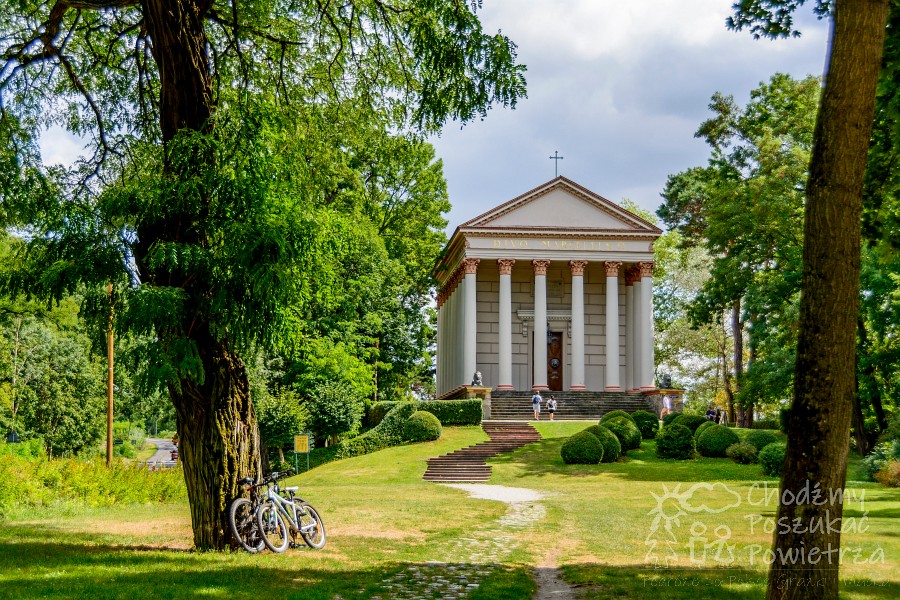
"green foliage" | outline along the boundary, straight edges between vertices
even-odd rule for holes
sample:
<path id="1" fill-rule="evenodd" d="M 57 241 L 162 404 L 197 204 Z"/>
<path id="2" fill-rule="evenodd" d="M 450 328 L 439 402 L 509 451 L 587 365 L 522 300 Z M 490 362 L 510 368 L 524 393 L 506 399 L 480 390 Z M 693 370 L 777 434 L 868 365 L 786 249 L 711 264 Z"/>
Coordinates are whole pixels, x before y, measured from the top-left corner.
<path id="1" fill-rule="evenodd" d="M 739 442 L 728 447 L 726 451 L 726 455 L 737 463 L 740 464 L 751 464 L 757 460 L 758 450 L 754 445 L 744 442 Z"/>
<path id="2" fill-rule="evenodd" d="M 700 435 L 708 428 L 716 426 L 716 422 L 707 420 L 705 423 L 701 423 L 694 431 L 694 435 L 695 439 L 699 439 Z"/>
<path id="3" fill-rule="evenodd" d="M 583 430 L 597 437 L 603 447 L 603 453 L 602 462 L 607 463 L 615 462 L 622 453 L 622 446 L 617 436 L 605 426 L 601 425 L 595 425 Z"/>
<path id="4" fill-rule="evenodd" d="M 18 443 L 7 443 L 4 441 L 0 441 L 0 456 L 7 456 L 12 455 L 27 458 L 46 458 L 46 452 L 43 440 L 39 438 L 32 438 Z"/>
<path id="5" fill-rule="evenodd" d="M 662 421 L 663 427 L 665 427 L 673 423 L 674 420 L 682 415 L 682 413 L 674 412 L 669 412 L 663 417 Z"/>
<path id="6" fill-rule="evenodd" d="M 419 410 L 412 414 L 404 425 L 404 432 L 403 436 L 405 440 L 413 442 L 431 441 L 439 439 L 441 435 L 442 429 L 441 423 L 436 416 L 429 412 Z"/>
<path id="7" fill-rule="evenodd" d="M 761 430 L 752 430 L 744 437 L 744 442 L 751 444 L 759 451 L 768 445 L 782 440 L 782 437 L 771 431 Z"/>
<path id="8" fill-rule="evenodd" d="M 702 424 L 710 421 L 703 416 L 697 415 L 682 414 L 670 421 L 672 425 L 678 424 L 687 427 L 694 433 Z"/>
<path id="9" fill-rule="evenodd" d="M 253 400 L 261 437 L 269 448 L 277 448 L 286 446 L 293 441 L 293 436 L 301 433 L 305 429 L 309 416 L 307 410 L 309 404 L 303 404 L 297 394 L 293 390 L 281 388 L 274 394 L 266 394 Z"/>
<path id="10" fill-rule="evenodd" d="M 602 416 L 600 420 L 600 424 L 603 424 L 607 421 L 615 418 L 620 417 L 624 418 L 630 421 L 636 425 L 635 421 L 632 415 L 622 410 L 613 410 L 606 413 Z"/>
<path id="11" fill-rule="evenodd" d="M 563 462 L 567 464 L 597 464 L 601 462 L 604 454 L 604 448 L 600 441 L 596 436 L 589 432 L 584 431 L 575 434 L 569 438 L 562 444 L 560 452 Z"/>
<path id="12" fill-rule="evenodd" d="M 703 456 L 712 457 L 725 457 L 727 449 L 732 445 L 740 442 L 740 438 L 731 428 L 721 425 L 714 425 L 706 429 L 696 440 L 696 448 Z"/>
<path id="13" fill-rule="evenodd" d="M 760 450 L 757 457 L 759 462 L 763 468 L 763 472 L 767 475 L 775 477 L 781 476 L 784 465 L 786 452 L 786 443 L 782 442 L 776 442 L 768 445 Z"/>
<path id="14" fill-rule="evenodd" d="M 612 432 L 620 441 L 623 453 L 640 447 L 642 438 L 640 431 L 631 419 L 625 417 L 617 416 L 600 423 Z"/>
<path id="15" fill-rule="evenodd" d="M 381 422 L 373 428 L 358 436 L 345 441 L 340 444 L 336 454 L 336 458 L 348 458 L 369 453 L 403 443 L 405 425 L 410 416 L 417 411 L 417 404 L 413 402 L 403 402 L 391 409 Z"/>
<path id="16" fill-rule="evenodd" d="M 658 458 L 669 458 L 681 460 L 685 460 L 693 458 L 695 446 L 693 435 L 690 428 L 674 423 L 669 426 L 662 429 L 656 437 L 656 453 Z"/>
<path id="17" fill-rule="evenodd" d="M 875 473 L 874 478 L 875 480 L 883 485 L 896 488 L 900 486 L 900 460 L 892 460 L 885 464 Z"/>
<path id="18" fill-rule="evenodd" d="M 421 401 L 417 403 L 418 410 L 428 412 L 437 417 L 443 426 L 476 425 L 481 422 L 482 414 L 482 400 L 476 399 L 442 400 Z M 377 425 L 384 417 L 399 402 L 391 401 L 373 403 L 367 410 L 367 422 L 371 425 Z"/>
<path id="19" fill-rule="evenodd" d="M 874 481 L 876 473 L 887 464 L 893 460 L 900 460 L 900 440 L 894 440 L 889 442 L 883 442 L 876 444 L 869 454 L 862 459 L 862 471 L 869 481 Z"/>
<path id="20" fill-rule="evenodd" d="M 768 418 L 764 419 L 759 419 L 755 420 L 752 424 L 752 429 L 771 430 L 775 430 L 779 429 L 779 421 L 774 418 Z"/>
<path id="21" fill-rule="evenodd" d="M 784 407 L 779 410 L 778 416 L 779 428 L 782 433 L 787 433 L 787 424 L 790 417 L 791 407 Z"/>
<path id="22" fill-rule="evenodd" d="M 308 423 L 317 440 L 333 437 L 342 434 L 353 434 L 359 429 L 364 412 L 364 399 L 349 385 L 339 382 L 325 382 L 317 385 L 313 389 L 311 394 L 305 399 L 303 407 L 308 415 Z"/>
<path id="23" fill-rule="evenodd" d="M 660 425 L 658 416 L 652 412 L 639 410 L 631 414 L 632 419 L 638 427 L 641 432 L 643 439 L 654 439 L 659 429 Z"/>

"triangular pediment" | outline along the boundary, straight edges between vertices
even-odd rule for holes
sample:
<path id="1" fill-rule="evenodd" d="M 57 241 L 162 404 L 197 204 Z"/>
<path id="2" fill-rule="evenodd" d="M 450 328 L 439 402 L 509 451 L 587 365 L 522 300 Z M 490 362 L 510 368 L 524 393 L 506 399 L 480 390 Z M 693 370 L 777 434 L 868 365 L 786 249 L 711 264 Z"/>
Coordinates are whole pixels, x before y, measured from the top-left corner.
<path id="1" fill-rule="evenodd" d="M 554 229 L 569 230 L 627 231 L 651 233 L 660 233 L 659 229 L 650 223 L 597 194 L 563 177 L 557 178 L 493 209 L 461 225 L 461 229 L 492 229 L 515 230 Z"/>

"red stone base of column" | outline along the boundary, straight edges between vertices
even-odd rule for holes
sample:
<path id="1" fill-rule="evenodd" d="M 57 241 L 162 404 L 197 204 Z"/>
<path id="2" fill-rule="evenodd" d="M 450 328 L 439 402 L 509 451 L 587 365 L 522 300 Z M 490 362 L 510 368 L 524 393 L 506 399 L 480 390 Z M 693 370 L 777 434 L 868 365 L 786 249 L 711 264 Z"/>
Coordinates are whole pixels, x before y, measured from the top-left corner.
<path id="1" fill-rule="evenodd" d="M 619 386 L 606 386 L 603 391 L 610 392 L 621 392 L 622 390 L 623 389 Z"/>
<path id="2" fill-rule="evenodd" d="M 495 390 L 514 390 L 515 388 L 511 385 L 506 384 L 504 385 L 498 385 Z"/>
<path id="3" fill-rule="evenodd" d="M 573 385 L 571 386 L 570 387 L 570 391 L 585 391 L 587 386 L 583 385 Z"/>
<path id="4" fill-rule="evenodd" d="M 657 388 L 654 386 L 641 386 L 640 390 L 642 393 L 645 392 L 650 392 L 657 391 Z"/>
<path id="5" fill-rule="evenodd" d="M 640 388 L 634 388 L 627 390 L 627 393 L 637 393 L 641 391 Z"/>
<path id="6" fill-rule="evenodd" d="M 549 387 L 546 385 L 535 385 L 530 388 L 534 390 L 545 391 L 549 391 Z"/>

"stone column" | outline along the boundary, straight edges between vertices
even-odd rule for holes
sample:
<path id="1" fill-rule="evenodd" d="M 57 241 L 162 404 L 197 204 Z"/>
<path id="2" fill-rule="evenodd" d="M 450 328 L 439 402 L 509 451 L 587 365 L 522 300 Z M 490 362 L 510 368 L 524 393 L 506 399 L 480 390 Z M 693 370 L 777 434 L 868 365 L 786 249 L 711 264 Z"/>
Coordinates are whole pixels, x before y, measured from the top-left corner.
<path id="1" fill-rule="evenodd" d="M 625 383 L 625 388 L 628 392 L 636 390 L 635 379 L 635 366 L 636 362 L 635 341 L 637 337 L 636 324 L 637 324 L 635 306 L 635 284 L 639 277 L 639 267 L 633 266 L 625 270 L 626 299 L 625 303 L 626 315 Z"/>
<path id="2" fill-rule="evenodd" d="M 613 261 L 605 261 L 606 273 L 606 327 L 605 331 L 606 349 L 605 391 L 621 391 L 620 380 L 619 317 L 618 286 L 618 272 L 622 263 Z"/>
<path id="3" fill-rule="evenodd" d="M 463 384 L 470 383 L 477 368 L 476 358 L 477 354 L 477 312 L 476 277 L 477 269 L 480 259 L 474 258 L 468 258 L 463 260 L 465 272 L 464 285 L 464 309 L 463 318 L 465 323 L 464 327 L 463 356 Z"/>
<path id="4" fill-rule="evenodd" d="M 443 364 L 444 352 L 443 345 L 444 329 L 443 321 L 446 313 L 443 311 L 444 299 L 444 294 L 443 290 L 438 290 L 437 297 L 437 322 L 436 349 L 437 353 L 436 360 L 436 395 L 439 397 L 443 392 L 444 369 Z"/>
<path id="5" fill-rule="evenodd" d="M 546 273 L 550 260 L 532 260 L 534 272 L 534 322 L 533 345 L 533 389 L 548 390 L 547 382 L 547 313 L 546 290 Z"/>
<path id="6" fill-rule="evenodd" d="M 585 338 L 584 331 L 584 270 L 589 261 L 576 260 L 569 262 L 572 277 L 571 340 L 571 359 L 572 369 L 570 390 L 585 390 L 585 363 L 584 342 Z"/>
<path id="7" fill-rule="evenodd" d="M 652 307 L 652 271 L 654 266 L 654 262 L 639 262 L 641 281 L 639 307 L 641 349 L 640 354 L 640 374 L 637 383 L 642 391 L 646 391 L 655 389 L 653 373 L 654 369 L 654 349 Z"/>
<path id="8" fill-rule="evenodd" d="M 512 383 L 512 341 L 511 322 L 512 318 L 511 303 L 511 273 L 515 259 L 497 259 L 500 274 L 499 279 L 499 378 L 497 390 L 514 390 Z"/>

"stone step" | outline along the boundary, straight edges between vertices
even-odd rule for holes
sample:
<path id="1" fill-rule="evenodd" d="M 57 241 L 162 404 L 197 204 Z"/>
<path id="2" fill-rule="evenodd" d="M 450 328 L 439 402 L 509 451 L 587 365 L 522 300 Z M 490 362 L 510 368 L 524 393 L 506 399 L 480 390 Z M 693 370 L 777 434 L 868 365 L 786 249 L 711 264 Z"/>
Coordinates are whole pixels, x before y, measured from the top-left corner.
<path id="1" fill-rule="evenodd" d="M 482 424 L 483 431 L 492 439 L 440 456 L 427 459 L 428 466 L 422 478 L 428 481 L 445 482 L 488 481 L 492 468 L 483 461 L 488 458 L 519 448 L 542 438 L 529 423 L 513 421 L 487 421 Z"/>

